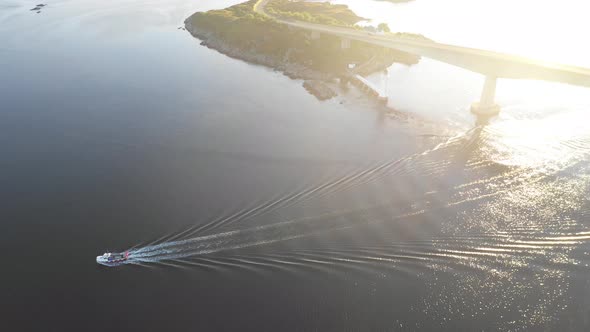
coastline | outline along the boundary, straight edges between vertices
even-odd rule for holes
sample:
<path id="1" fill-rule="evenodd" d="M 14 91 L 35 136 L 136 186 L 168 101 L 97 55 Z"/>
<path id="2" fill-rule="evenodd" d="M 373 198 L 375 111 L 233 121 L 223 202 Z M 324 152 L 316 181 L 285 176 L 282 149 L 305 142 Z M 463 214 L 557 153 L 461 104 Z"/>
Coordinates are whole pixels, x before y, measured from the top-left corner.
<path id="1" fill-rule="evenodd" d="M 315 70 L 300 64 L 288 62 L 281 59 L 256 52 L 233 46 L 217 37 L 212 32 L 204 31 L 192 25 L 190 20 L 192 16 L 184 21 L 186 30 L 194 37 L 202 41 L 200 44 L 216 51 L 229 57 L 254 64 L 266 66 L 282 73 L 286 76 L 292 79 L 316 80 L 329 81 L 334 80 L 337 76 L 332 74 Z"/>
<path id="2" fill-rule="evenodd" d="M 303 87 L 310 93 L 320 100 L 330 99 L 338 94 L 326 83 L 348 82 L 354 80 L 356 75 L 366 76 L 386 70 L 395 63 L 410 65 L 417 64 L 421 57 L 407 53 L 357 41 L 353 41 L 344 46 L 338 37 L 327 35 L 320 39 L 303 30 L 292 27 L 257 9 L 259 1 L 251 0 L 222 9 L 194 13 L 185 20 L 185 29 L 205 46 L 229 57 L 273 69 L 292 79 L 301 79 L 305 81 Z M 276 0 L 269 9 L 277 15 L 297 17 L 301 14 L 305 20 L 319 20 L 328 21 L 335 25 L 344 25 L 352 27 L 360 18 L 345 5 L 333 5 L 328 3 L 306 2 L 291 2 L 283 0 Z"/>

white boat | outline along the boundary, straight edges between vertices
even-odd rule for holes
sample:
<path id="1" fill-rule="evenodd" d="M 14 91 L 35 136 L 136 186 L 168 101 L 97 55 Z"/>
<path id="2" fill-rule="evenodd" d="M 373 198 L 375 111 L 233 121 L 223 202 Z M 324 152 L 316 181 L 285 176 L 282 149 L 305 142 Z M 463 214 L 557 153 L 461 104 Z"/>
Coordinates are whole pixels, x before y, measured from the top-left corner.
<path id="1" fill-rule="evenodd" d="M 108 266 L 114 266 L 119 265 L 124 262 L 128 260 L 129 254 L 128 250 L 122 253 L 104 253 L 103 255 L 99 256 L 96 257 L 96 262 L 103 265 Z"/>

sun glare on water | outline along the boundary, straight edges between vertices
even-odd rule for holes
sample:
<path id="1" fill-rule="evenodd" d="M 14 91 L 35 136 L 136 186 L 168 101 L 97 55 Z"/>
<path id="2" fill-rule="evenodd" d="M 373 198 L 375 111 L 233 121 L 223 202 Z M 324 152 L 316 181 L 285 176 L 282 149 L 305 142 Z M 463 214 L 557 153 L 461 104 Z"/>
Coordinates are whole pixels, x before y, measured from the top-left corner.
<path id="1" fill-rule="evenodd" d="M 590 45 L 586 41 L 585 35 L 590 29 L 590 20 L 586 19 L 590 4 L 577 0 L 552 1 L 540 0 L 499 0 L 495 1 L 475 0 L 418 0 L 392 5 L 391 3 L 359 0 L 341 0 L 362 16 L 373 18 L 373 22 L 382 21 L 388 23 L 392 30 L 420 33 L 438 42 L 488 50 L 523 56 L 543 61 L 590 68 Z M 590 89 L 549 82 L 499 79 L 496 100 L 502 109 L 500 116 L 485 129 L 486 142 L 489 146 L 491 159 L 506 165 L 529 167 L 540 169 L 560 169 L 589 154 Z M 438 99 L 448 98 L 445 94 Z"/>
<path id="2" fill-rule="evenodd" d="M 527 167 L 549 171 L 556 171 L 568 166 L 585 157 L 589 152 L 590 134 L 587 129 L 587 122 L 590 118 L 585 110 L 579 109 L 566 112 L 553 113 L 537 119 L 512 119 L 508 121 L 496 121 L 486 128 L 488 138 L 487 142 L 493 150 L 490 157 L 496 161 L 505 165 Z"/>

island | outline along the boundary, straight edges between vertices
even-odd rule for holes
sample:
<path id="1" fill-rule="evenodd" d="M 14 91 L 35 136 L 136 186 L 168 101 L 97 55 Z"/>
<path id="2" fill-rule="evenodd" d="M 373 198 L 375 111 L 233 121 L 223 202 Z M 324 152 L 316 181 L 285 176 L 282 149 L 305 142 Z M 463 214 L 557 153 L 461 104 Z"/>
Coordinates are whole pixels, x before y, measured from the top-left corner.
<path id="1" fill-rule="evenodd" d="M 322 35 L 321 39 L 313 39 L 309 31 L 291 27 L 274 19 L 302 21 L 326 25 L 349 27 L 355 29 L 371 29 L 380 33 L 390 33 L 386 24 L 382 23 L 374 27 L 366 24 L 363 28 L 356 23 L 368 21 L 357 15 L 345 5 L 336 5 L 325 2 L 311 2 L 284 0 L 267 0 L 264 10 L 268 15 L 263 15 L 253 9 L 259 0 L 252 0 L 223 9 L 195 13 L 185 20 L 185 28 L 205 46 L 216 50 L 228 56 L 252 63 L 267 66 L 283 73 L 288 77 L 305 80 L 304 87 L 319 99 L 328 99 L 336 95 L 324 83 L 338 81 L 346 82 L 352 75 L 369 75 L 386 69 L 396 62 L 410 65 L 419 62 L 418 56 L 358 41 L 351 41 L 349 47 L 342 49 L 340 38 L 328 35 Z"/>

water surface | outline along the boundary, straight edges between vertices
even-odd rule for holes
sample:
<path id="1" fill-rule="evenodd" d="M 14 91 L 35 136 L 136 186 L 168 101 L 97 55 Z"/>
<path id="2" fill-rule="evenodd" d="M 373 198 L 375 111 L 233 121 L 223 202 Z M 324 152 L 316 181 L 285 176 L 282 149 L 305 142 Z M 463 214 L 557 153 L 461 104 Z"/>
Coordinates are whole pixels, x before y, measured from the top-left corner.
<path id="1" fill-rule="evenodd" d="M 225 7 L 239 1 L 52 1 L 38 13 L 29 10 L 38 3 L 8 0 L 0 4 L 0 189 L 0 242 L 5 250 L 1 324 L 13 330 L 266 330 L 377 331 L 430 329 L 445 330 L 583 330 L 589 327 L 589 164 L 590 137 L 587 124 L 590 95 L 586 89 L 541 82 L 500 81 L 497 99 L 504 111 L 487 126 L 478 126 L 466 110 L 477 98 L 482 80 L 478 75 L 428 60 L 412 67 L 394 65 L 389 71 L 390 106 L 405 112 L 404 118 L 385 113 L 354 88 L 327 102 L 318 102 L 295 81 L 269 69 L 231 59 L 203 46 L 179 26 L 194 11 Z M 446 42 L 517 51 L 482 37 L 478 44 L 471 44 L 453 10 L 426 22 L 457 22 L 437 29 L 420 26 L 427 1 L 398 5 L 373 1 L 366 7 L 350 3 L 364 17 L 401 17 L 394 26 Z M 189 238 L 213 236 L 223 241 L 197 243 L 219 251 L 111 269 L 96 265 L 94 257 L 106 250 L 121 250 L 137 245 L 139 249 L 186 230 Z"/>

